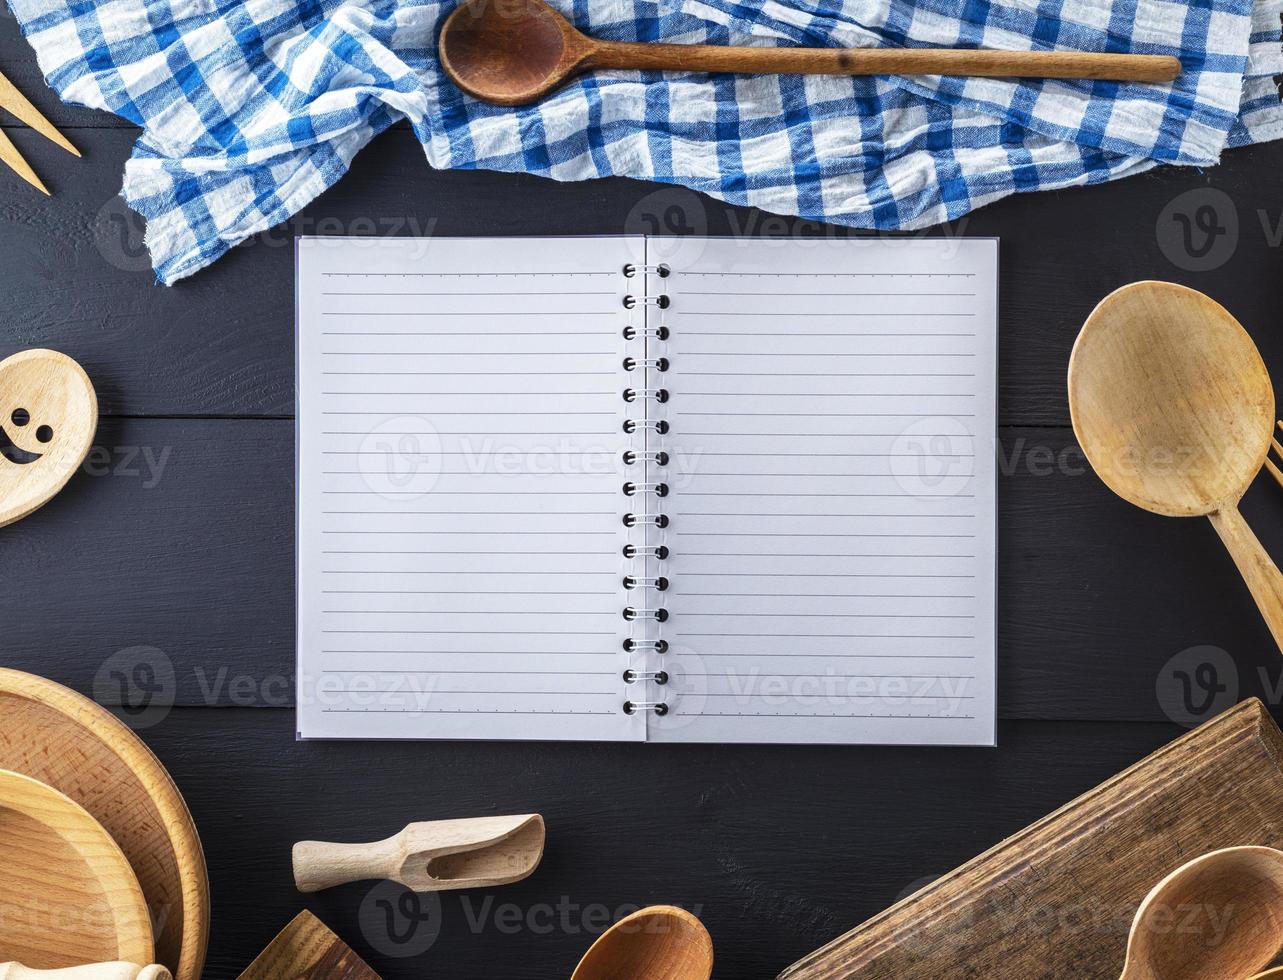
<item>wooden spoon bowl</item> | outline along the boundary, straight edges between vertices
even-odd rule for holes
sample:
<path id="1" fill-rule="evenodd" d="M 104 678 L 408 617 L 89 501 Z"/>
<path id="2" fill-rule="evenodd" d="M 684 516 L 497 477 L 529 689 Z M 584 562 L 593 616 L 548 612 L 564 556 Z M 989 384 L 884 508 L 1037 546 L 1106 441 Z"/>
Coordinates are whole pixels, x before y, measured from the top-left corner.
<path id="1" fill-rule="evenodd" d="M 1253 975 L 1271 963 L 1283 947 L 1283 853 L 1270 847 L 1233 847 L 1203 855 L 1169 874 L 1147 895 L 1137 911 L 1129 939 L 1126 965 L 1120 980 L 1236 980 Z"/>
<path id="2" fill-rule="evenodd" d="M 1228 548 L 1281 648 L 1283 644 L 1283 577 L 1237 510 L 1238 503 L 1263 466 L 1276 422 L 1274 393 L 1266 367 L 1246 330 L 1222 307 L 1204 294 L 1169 282 L 1141 282 L 1125 286 L 1106 297 L 1089 316 L 1072 350 L 1068 382 L 1071 415 L 1078 442 L 1101 479 L 1118 495 L 1144 509 L 1169 517 L 1208 516 Z"/>
<path id="3" fill-rule="evenodd" d="M 713 964 L 713 947 L 710 935 L 698 918 L 682 909 L 670 906 L 653 906 L 639 911 L 619 921 L 592 945 L 572 974 L 573 980 L 710 980 Z"/>
<path id="4" fill-rule="evenodd" d="M 79 364 L 66 355 L 51 350 L 35 349 L 20 352 L 0 361 L 0 527 L 22 519 L 49 501 L 58 493 L 84 461 L 97 428 L 97 398 L 91 382 Z"/>

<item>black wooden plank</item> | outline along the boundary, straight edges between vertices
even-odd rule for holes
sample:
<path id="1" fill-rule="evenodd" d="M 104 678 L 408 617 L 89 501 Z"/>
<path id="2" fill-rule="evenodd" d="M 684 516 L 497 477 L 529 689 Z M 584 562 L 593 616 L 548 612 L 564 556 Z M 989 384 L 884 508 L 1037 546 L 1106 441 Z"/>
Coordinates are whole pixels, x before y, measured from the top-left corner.
<path id="1" fill-rule="evenodd" d="M 207 980 L 232 979 L 285 922 L 304 906 L 312 909 L 388 979 L 535 980 L 569 976 L 580 954 L 615 913 L 640 904 L 677 903 L 699 912 L 715 938 L 718 980 L 761 980 L 800 956 L 1129 765 L 1179 734 L 1178 726 L 1023 722 L 1002 725 L 998 750 L 811 747 L 802 766 L 795 747 L 668 747 L 635 745 L 427 743 L 294 743 L 290 711 L 179 710 L 142 733 L 174 774 L 198 822 L 211 868 L 214 912 Z M 289 849 L 299 839 L 366 841 L 393 833 L 412 820 L 542 811 L 550 827 L 546 859 L 530 880 L 488 892 L 443 893 L 423 903 L 428 919 L 418 927 L 393 907 L 398 891 L 364 882 L 305 897 L 292 887 Z M 1084 916 L 1122 956 L 1131 909 L 1069 909 Z M 1036 934 L 1040 917 L 1061 912 L 1012 904 L 1010 929 Z M 386 915 L 410 940 L 400 945 L 389 937 Z"/>
<path id="2" fill-rule="evenodd" d="M 129 129 L 75 129 L 87 159 L 78 162 L 29 132 L 17 134 L 23 149 L 58 194 L 48 202 L 0 167 L 0 280 L 9 304 L 0 334 L 0 349 L 42 344 L 62 348 L 82 361 L 101 388 L 105 413 L 136 415 L 289 415 L 293 397 L 293 235 L 318 233 L 475 235 L 608 234 L 656 230 L 775 237 L 843 235 L 846 231 L 731 207 L 691 192 L 621 179 L 565 184 L 523 175 L 432 171 L 409 132 L 392 131 L 359 157 L 350 176 L 282 228 L 267 233 L 173 290 L 154 287 L 142 241 L 142 223 L 115 197 L 135 133 Z M 1277 268 L 1283 213 L 1275 192 L 1283 144 L 1227 152 L 1224 165 L 1209 170 L 1165 169 L 1106 186 L 1010 198 L 932 232 L 1002 237 L 1001 421 L 1009 425 L 1067 424 L 1064 372 L 1068 353 L 1082 320 L 1101 296 L 1124 282 L 1145 278 L 1171 279 L 1204 289 L 1227 304 L 1251 328 L 1271 366 L 1283 365 L 1283 334 L 1273 328 L 1283 291 Z"/>
<path id="3" fill-rule="evenodd" d="M 159 648 L 175 664 L 177 696 L 182 704 L 292 704 L 293 659 L 293 426 L 285 420 L 123 420 L 105 421 L 87 470 L 44 510 L 2 532 L 0 548 L 13 615 L 6 621 L 6 662 L 86 688 L 113 653 L 138 646 Z M 1112 496 L 1088 469 L 1064 429 L 1007 429 L 997 449 L 1001 469 L 999 598 L 1001 715 L 1010 718 L 1157 720 L 1168 716 L 1159 690 L 1180 701 L 1179 668 L 1191 676 L 1202 654 L 1186 654 L 1164 673 L 1164 665 L 1187 649 L 1210 645 L 1228 651 L 1211 661 L 1237 665 L 1238 690 L 1279 702 L 1283 663 L 1208 522 L 1149 516 Z M 1283 555 L 1278 486 L 1260 481 L 1247 511 L 1267 544 Z"/>

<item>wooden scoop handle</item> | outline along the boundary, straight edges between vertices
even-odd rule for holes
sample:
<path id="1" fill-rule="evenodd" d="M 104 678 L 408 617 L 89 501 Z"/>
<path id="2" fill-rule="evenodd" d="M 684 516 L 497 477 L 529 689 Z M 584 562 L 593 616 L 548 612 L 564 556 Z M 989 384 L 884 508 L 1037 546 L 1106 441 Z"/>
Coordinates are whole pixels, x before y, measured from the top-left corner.
<path id="1" fill-rule="evenodd" d="M 1279 647 L 1283 652 L 1283 575 L 1235 506 L 1228 506 L 1208 516 L 1234 560 Z"/>
<path id="2" fill-rule="evenodd" d="M 301 892 L 311 893 L 351 882 L 378 879 L 398 880 L 404 855 L 399 835 L 383 841 L 353 844 L 306 841 L 297 843 L 293 849 L 293 866 L 296 885 Z"/>
<path id="3" fill-rule="evenodd" d="M 692 71 L 723 73 L 770 73 L 848 75 L 936 75 L 990 77 L 1029 77 L 1161 82 L 1174 80 L 1183 69 L 1178 58 L 1168 56 L 1042 51 L 1009 51 L 958 49 L 822 48 L 777 48 L 597 42 L 584 67 L 590 68 Z"/>
<path id="4" fill-rule="evenodd" d="M 110 962 L 48 970 L 35 970 L 13 963 L 0 964 L 0 980 L 173 980 L 172 975 L 166 967 L 158 965 L 141 967 L 135 964 L 123 962 Z"/>

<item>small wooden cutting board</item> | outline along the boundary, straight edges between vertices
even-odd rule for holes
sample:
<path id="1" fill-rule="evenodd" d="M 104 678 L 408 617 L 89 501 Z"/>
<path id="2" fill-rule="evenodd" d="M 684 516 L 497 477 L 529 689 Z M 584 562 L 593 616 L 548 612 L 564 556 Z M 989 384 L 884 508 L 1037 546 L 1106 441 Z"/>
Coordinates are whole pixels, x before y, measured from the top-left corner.
<path id="1" fill-rule="evenodd" d="M 1259 700 L 1251 699 L 1220 715 L 785 970 L 778 980 L 903 980 L 910 977 L 983 977 L 987 980 L 1028 980 L 1040 977 L 1116 980 L 1122 970 L 1131 918 L 1146 893 L 1169 872 L 1203 853 L 1242 844 L 1283 848 L 1283 735 Z"/>
<path id="2" fill-rule="evenodd" d="M 303 911 L 297 915 L 240 976 L 238 980 L 380 980 L 379 976 L 344 942 L 309 911 Z"/>

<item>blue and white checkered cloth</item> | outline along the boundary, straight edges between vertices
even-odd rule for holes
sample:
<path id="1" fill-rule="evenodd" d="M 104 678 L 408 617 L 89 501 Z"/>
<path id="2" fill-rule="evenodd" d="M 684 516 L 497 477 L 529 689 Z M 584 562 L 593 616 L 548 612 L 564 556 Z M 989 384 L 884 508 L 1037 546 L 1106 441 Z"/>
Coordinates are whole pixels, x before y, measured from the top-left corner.
<path id="1" fill-rule="evenodd" d="M 578 26 L 601 37 L 625 40 L 829 46 L 950 46 L 1175 54 L 1186 68 L 1175 85 L 944 78 L 725 77 L 614 72 L 588 77 L 533 108 L 493 109 L 462 95 L 444 76 L 436 59 L 435 34 L 456 0 L 8 0 L 52 85 L 66 100 L 115 112 L 145 129 L 125 172 L 123 197 L 148 221 L 147 242 L 160 280 L 169 284 L 211 263 L 236 243 L 287 219 L 342 176 L 356 153 L 380 131 L 408 116 L 432 166 L 532 172 L 565 181 L 619 174 L 681 184 L 737 204 L 863 228 L 916 229 L 948 220 L 1014 192 L 1098 183 L 1162 164 L 1212 165 L 1226 148 L 1283 136 L 1283 111 L 1272 76 L 1283 73 L 1280 0 L 553 0 Z"/>

